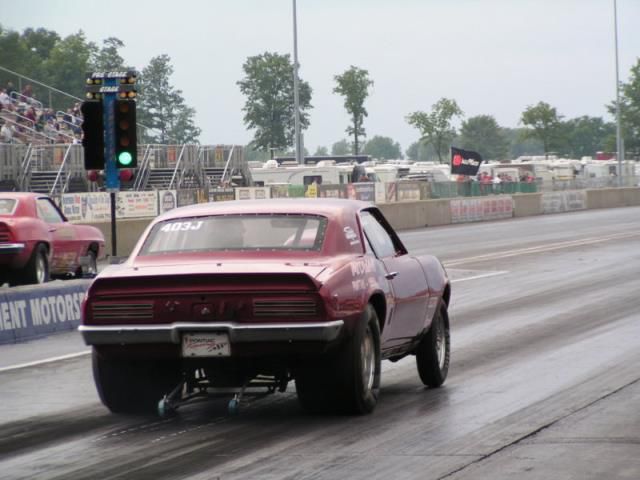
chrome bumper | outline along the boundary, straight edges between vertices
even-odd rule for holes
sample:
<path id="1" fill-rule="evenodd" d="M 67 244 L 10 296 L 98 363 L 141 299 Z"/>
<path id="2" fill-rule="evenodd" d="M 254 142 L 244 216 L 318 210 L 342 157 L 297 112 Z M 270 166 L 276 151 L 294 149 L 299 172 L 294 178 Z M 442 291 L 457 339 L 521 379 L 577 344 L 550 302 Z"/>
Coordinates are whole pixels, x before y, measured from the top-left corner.
<path id="1" fill-rule="evenodd" d="M 4 244 L 0 244 L 0 254 L 14 254 L 22 252 L 25 248 L 25 244 L 23 243 L 2 243 Z"/>
<path id="2" fill-rule="evenodd" d="M 78 329 L 82 335 L 87 345 L 113 345 L 162 343 L 180 344 L 182 333 L 207 332 L 214 332 L 227 333 L 231 343 L 264 342 L 296 342 L 303 341 L 330 342 L 336 339 L 344 326 L 343 319 L 329 322 L 297 323 L 246 324 L 230 323 L 176 323 L 164 325 L 125 325 L 93 326 L 81 325 Z"/>

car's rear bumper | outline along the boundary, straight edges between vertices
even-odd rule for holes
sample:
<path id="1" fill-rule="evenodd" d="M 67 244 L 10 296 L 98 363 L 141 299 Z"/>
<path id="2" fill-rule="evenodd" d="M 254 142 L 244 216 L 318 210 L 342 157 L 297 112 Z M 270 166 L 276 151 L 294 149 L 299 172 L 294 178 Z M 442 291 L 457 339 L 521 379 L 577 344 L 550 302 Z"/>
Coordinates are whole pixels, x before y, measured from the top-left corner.
<path id="1" fill-rule="evenodd" d="M 286 342 L 313 342 L 330 343 L 338 337 L 344 326 L 343 319 L 329 322 L 296 323 L 246 324 L 217 322 L 207 323 L 188 323 L 184 322 L 162 325 L 114 325 L 104 326 L 80 325 L 79 330 L 87 345 L 122 345 L 145 344 L 180 344 L 183 333 L 206 332 L 222 332 L 227 333 L 231 344 L 247 343 Z"/>

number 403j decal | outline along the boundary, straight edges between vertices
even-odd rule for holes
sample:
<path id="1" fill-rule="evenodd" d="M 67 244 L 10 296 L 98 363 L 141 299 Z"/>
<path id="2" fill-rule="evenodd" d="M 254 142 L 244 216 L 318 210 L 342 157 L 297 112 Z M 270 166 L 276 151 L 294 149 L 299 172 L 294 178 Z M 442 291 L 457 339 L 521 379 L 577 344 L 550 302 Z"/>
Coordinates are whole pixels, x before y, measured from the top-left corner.
<path id="1" fill-rule="evenodd" d="M 202 227 L 203 223 L 202 221 L 186 221 L 184 222 L 177 222 L 169 223 L 163 226 L 159 231 L 166 232 L 189 231 L 197 231 Z"/>

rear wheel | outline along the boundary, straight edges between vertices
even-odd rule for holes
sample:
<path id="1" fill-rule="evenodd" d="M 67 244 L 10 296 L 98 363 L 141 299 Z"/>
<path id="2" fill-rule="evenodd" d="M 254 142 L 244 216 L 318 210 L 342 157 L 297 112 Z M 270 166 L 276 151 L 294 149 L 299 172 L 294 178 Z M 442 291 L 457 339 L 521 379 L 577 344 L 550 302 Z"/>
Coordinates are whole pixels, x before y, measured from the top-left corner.
<path id="1" fill-rule="evenodd" d="M 447 377 L 450 359 L 450 333 L 448 316 L 446 306 L 442 305 L 439 309 L 433 319 L 432 324 L 428 332 L 422 339 L 416 350 L 416 358 L 419 375 L 423 383 L 427 386 L 433 388 L 439 387 L 443 384 Z"/>
<path id="2" fill-rule="evenodd" d="M 155 413 L 159 401 L 163 396 L 175 388 L 181 378 L 180 364 L 176 361 L 158 361 L 123 359 L 110 358 L 102 355 L 93 349 L 93 371 L 94 379 L 99 396 L 103 404 L 114 413 Z"/>
<path id="3" fill-rule="evenodd" d="M 321 413 L 334 411 L 355 414 L 364 414 L 372 412 L 376 405 L 379 392 L 381 364 L 379 323 L 375 310 L 369 304 L 362 319 L 351 337 L 347 339 L 341 350 L 331 358 L 308 368 L 303 368 L 296 376 L 296 388 L 299 400 L 304 409 L 312 413 Z"/>
<path id="4" fill-rule="evenodd" d="M 96 252 L 92 249 L 88 249 L 86 256 L 86 264 L 79 266 L 76 272 L 75 276 L 78 278 L 84 277 L 88 277 L 92 278 L 96 276 L 98 272 L 97 269 L 97 257 Z"/>
<path id="5" fill-rule="evenodd" d="M 49 279 L 49 268 L 47 250 L 46 246 L 42 244 L 38 244 L 34 249 L 30 258 L 19 277 L 19 283 L 26 284 L 41 284 L 47 282 Z"/>

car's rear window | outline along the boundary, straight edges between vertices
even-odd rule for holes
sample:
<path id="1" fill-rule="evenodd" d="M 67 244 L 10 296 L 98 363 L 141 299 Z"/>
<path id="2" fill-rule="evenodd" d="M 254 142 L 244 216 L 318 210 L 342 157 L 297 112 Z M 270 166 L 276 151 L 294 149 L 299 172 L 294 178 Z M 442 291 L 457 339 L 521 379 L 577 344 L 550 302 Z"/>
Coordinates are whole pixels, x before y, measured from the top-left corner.
<path id="1" fill-rule="evenodd" d="M 0 198 L 0 215 L 13 215 L 17 206 L 17 200 L 15 199 Z"/>
<path id="2" fill-rule="evenodd" d="M 141 250 L 140 255 L 151 255 L 169 253 L 240 250 L 279 250 L 316 251 L 321 250 L 325 235 L 327 219 L 323 216 L 295 214 L 223 215 L 173 219 L 156 224 L 149 234 Z"/>

